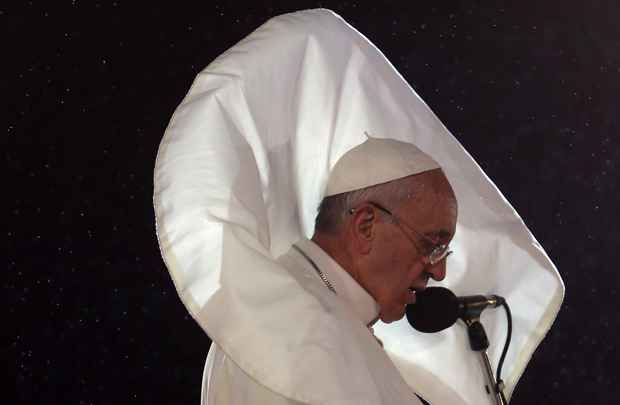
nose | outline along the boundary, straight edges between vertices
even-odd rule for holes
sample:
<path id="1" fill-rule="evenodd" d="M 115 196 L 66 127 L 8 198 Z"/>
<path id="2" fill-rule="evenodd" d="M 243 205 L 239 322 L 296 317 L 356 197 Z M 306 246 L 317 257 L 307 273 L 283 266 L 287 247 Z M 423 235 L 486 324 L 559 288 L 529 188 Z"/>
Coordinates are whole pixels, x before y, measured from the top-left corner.
<path id="1" fill-rule="evenodd" d="M 446 274 L 446 260 L 444 259 L 434 265 L 429 266 L 429 267 L 426 271 L 433 280 L 437 281 L 441 281 L 445 278 Z"/>

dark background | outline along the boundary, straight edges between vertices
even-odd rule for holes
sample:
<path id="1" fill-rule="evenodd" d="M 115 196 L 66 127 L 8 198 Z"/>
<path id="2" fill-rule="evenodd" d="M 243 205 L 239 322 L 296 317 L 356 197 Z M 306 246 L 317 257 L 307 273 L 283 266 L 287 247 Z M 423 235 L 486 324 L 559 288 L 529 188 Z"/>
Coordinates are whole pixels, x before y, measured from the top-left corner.
<path id="1" fill-rule="evenodd" d="M 25 2 L 0 8 L 3 43 L 1 90 L 7 120 L 1 148 L 9 181 L 1 198 L 7 205 L 7 270 L 1 284 L 4 307 L 2 358 L 9 376 L 0 402 L 57 404 L 168 403 L 198 404 L 201 376 L 209 340 L 183 308 L 161 259 L 155 236 L 152 203 L 152 171 L 157 148 L 171 114 L 187 91 L 195 75 L 213 59 L 271 17 L 292 10 L 322 6 L 333 9 L 374 42 L 421 95 L 509 199 L 556 264 L 567 286 L 566 300 L 553 328 L 537 351 L 516 390 L 513 404 L 599 404 L 619 401 L 617 334 L 620 324 L 616 309 L 619 279 L 614 258 L 620 238 L 618 174 L 618 96 L 620 89 L 620 7 L 616 1 L 578 1 L 328 2 L 255 1 L 249 4 L 218 1 L 149 3 L 75 0 L 50 2 Z"/>

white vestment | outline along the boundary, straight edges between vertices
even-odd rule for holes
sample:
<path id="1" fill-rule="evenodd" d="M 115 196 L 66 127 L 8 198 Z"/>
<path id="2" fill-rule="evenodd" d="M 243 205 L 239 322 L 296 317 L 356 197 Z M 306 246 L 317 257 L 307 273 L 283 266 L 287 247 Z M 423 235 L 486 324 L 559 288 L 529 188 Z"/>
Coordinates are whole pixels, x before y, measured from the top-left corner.
<path id="1" fill-rule="evenodd" d="M 330 171 L 345 153 L 368 139 L 365 134 L 412 143 L 440 164 L 454 190 L 459 205 L 458 220 L 446 279 L 441 283 L 459 295 L 497 294 L 507 298 L 513 314 L 513 334 L 503 373 L 509 397 L 533 353 L 553 323 L 564 295 L 564 286 L 556 268 L 511 205 L 459 143 L 374 45 L 332 11 L 311 10 L 274 17 L 201 71 L 172 118 L 159 148 L 154 175 L 154 202 L 159 246 L 177 291 L 192 316 L 229 359 L 263 387 L 300 403 L 349 405 L 414 403 L 412 389 L 434 405 L 447 403 L 440 398 L 452 388 L 468 405 L 493 404 L 484 387 L 484 370 L 469 346 L 466 329 L 460 324 L 439 333 L 426 336 L 413 330 L 405 320 L 386 325 L 378 321 L 373 329 L 385 346 L 383 350 L 352 310 L 322 284 L 306 265 L 274 261 L 297 241 L 313 234 L 317 207 L 325 193 Z M 500 310 L 482 313 L 490 342 L 489 357 L 495 369 L 505 337 L 505 316 Z"/>
<path id="2" fill-rule="evenodd" d="M 277 393 L 264 386 L 249 375 L 224 353 L 215 341 L 210 348 L 204 370 L 202 392 L 202 405 L 242 405 L 253 404 L 292 405 L 301 403 Z M 295 244 L 323 273 L 336 292 L 332 298 L 349 311 L 350 321 L 368 327 L 368 335 L 372 334 L 370 327 L 378 318 L 379 307 L 375 300 L 332 258 L 311 240 L 303 239 Z M 290 271 L 302 270 L 305 274 L 315 276 L 306 278 L 308 283 L 327 288 L 308 259 L 293 248 L 277 260 Z M 448 388 L 440 397 L 439 403 L 459 404 L 463 401 Z M 391 360 L 386 354 L 381 360 L 386 363 L 383 367 L 390 367 Z M 412 395 L 407 404 L 416 404 L 421 402 L 413 395 L 412 389 Z M 342 392 L 343 401 L 350 401 L 346 392 Z M 371 363 L 367 367 L 377 367 Z M 376 340 L 376 346 L 381 344 Z M 342 376 L 345 380 L 349 376 Z M 297 316 L 303 317 L 304 313 Z"/>

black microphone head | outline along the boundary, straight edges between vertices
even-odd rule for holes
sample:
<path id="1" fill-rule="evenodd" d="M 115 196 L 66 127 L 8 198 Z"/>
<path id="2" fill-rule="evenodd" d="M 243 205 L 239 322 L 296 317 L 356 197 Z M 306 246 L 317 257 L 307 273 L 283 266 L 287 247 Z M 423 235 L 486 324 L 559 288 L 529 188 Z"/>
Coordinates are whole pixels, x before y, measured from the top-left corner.
<path id="1" fill-rule="evenodd" d="M 434 333 L 452 326 L 458 318 L 459 314 L 459 303 L 455 294 L 448 289 L 443 287 L 429 287 L 422 291 L 416 293 L 416 302 L 407 306 L 406 311 L 407 318 L 412 327 L 421 332 L 428 333 Z"/>

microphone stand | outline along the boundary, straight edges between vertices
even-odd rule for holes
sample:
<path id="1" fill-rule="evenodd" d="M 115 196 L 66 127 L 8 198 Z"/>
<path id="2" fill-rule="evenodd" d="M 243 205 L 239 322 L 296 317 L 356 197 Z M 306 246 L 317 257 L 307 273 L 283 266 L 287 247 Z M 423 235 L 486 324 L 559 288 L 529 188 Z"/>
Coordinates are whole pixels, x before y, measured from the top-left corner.
<path id="1" fill-rule="evenodd" d="M 503 387 L 498 384 L 493 373 L 491 365 L 486 350 L 489 346 L 489 342 L 484 328 L 479 319 L 479 314 L 475 315 L 462 318 L 467 326 L 471 349 L 480 353 L 481 359 L 483 366 L 486 371 L 487 378 L 490 385 L 485 385 L 486 390 L 489 395 L 493 395 L 495 400 L 495 405 L 507 405 L 503 393 Z"/>

